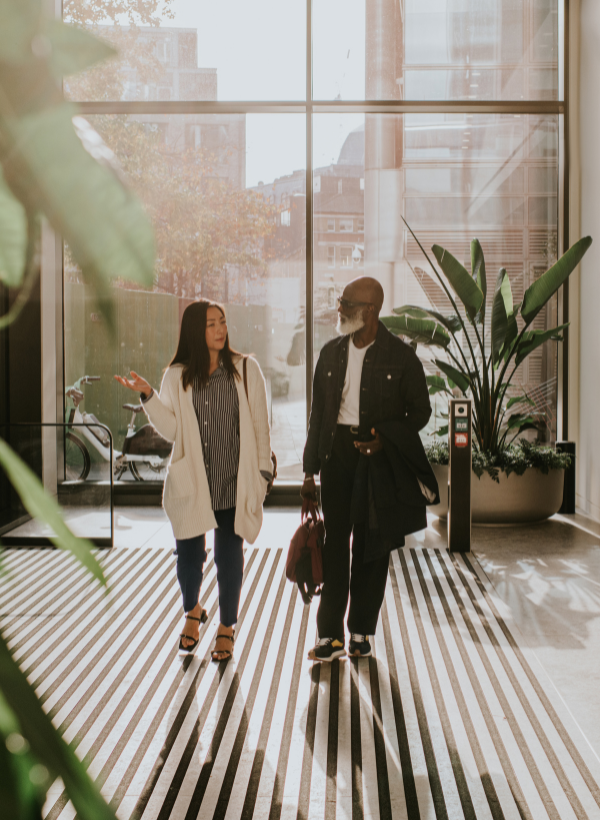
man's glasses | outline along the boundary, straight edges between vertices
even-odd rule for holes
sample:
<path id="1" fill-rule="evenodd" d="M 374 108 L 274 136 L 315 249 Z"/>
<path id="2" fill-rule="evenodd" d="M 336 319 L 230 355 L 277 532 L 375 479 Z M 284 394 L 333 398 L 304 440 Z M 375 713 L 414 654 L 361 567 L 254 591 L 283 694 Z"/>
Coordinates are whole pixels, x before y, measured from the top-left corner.
<path id="1" fill-rule="evenodd" d="M 345 310 L 353 310 L 359 307 L 371 306 L 374 303 L 366 302 L 357 302 L 348 300 L 342 297 L 337 297 L 338 304 Z"/>

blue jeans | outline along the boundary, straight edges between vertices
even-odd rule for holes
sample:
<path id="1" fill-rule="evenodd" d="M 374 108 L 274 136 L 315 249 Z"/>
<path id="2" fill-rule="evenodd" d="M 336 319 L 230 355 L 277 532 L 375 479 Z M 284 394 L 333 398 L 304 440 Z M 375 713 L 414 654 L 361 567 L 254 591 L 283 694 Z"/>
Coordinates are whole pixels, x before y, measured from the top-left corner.
<path id="1" fill-rule="evenodd" d="M 237 621 L 244 565 L 243 539 L 234 532 L 235 508 L 214 512 L 217 523 L 214 539 L 214 558 L 217 569 L 217 577 L 219 594 L 220 620 L 225 627 L 233 626 Z M 204 565 L 206 559 L 205 534 L 188 539 L 176 540 L 177 576 L 182 594 L 184 611 L 189 612 L 198 604 Z"/>

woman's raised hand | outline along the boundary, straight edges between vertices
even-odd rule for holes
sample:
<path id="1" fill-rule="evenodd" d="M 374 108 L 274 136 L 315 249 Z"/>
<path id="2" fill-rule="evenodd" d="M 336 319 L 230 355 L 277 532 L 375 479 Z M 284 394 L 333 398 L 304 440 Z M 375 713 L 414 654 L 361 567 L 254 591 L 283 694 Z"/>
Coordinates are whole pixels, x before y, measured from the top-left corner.
<path id="1" fill-rule="evenodd" d="M 149 396 L 152 391 L 151 385 L 142 377 L 133 371 L 130 371 L 131 379 L 116 375 L 114 377 L 120 384 L 136 392 L 140 393 L 145 397 Z"/>

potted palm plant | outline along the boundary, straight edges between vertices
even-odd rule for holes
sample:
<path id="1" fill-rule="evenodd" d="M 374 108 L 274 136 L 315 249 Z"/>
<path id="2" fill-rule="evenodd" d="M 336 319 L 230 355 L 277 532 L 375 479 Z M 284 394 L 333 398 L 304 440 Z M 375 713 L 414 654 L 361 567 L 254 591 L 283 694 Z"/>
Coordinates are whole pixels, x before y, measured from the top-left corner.
<path id="1" fill-rule="evenodd" d="M 426 376 L 430 394 L 463 395 L 473 401 L 473 468 L 478 480 L 473 481 L 473 522 L 478 523 L 512 523 L 541 520 L 556 512 L 561 507 L 565 466 L 569 465 L 569 457 L 549 447 L 539 447 L 520 439 L 522 432 L 539 427 L 540 416 L 532 399 L 525 394 L 516 396 L 509 393 L 518 366 L 535 350 L 549 340 L 562 341 L 566 323 L 548 330 L 532 329 L 533 321 L 577 266 L 593 241 L 590 237 L 582 238 L 526 290 L 522 302 L 515 304 L 510 280 L 504 267 L 497 274 L 489 316 L 486 308 L 488 285 L 483 250 L 477 238 L 471 242 L 471 273 L 450 253 L 439 245 L 432 246 L 436 267 L 408 224 L 403 220 L 431 267 L 454 311 L 448 315 L 420 306 L 407 305 L 393 309 L 393 315 L 381 319 L 391 332 L 409 338 L 413 347 L 422 344 L 442 351 L 433 359 L 439 374 Z M 448 445 L 439 443 L 429 446 L 429 457 L 441 487 L 447 484 Z M 448 429 L 446 424 L 436 431 L 439 436 L 447 436 Z M 438 512 L 444 518 L 448 507 L 441 504 Z"/>

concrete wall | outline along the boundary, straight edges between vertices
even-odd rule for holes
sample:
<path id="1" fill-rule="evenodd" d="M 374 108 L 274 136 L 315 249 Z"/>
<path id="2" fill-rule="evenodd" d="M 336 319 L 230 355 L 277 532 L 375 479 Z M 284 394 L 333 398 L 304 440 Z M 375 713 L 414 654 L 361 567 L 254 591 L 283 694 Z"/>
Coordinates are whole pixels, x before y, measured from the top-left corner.
<path id="1" fill-rule="evenodd" d="M 572 165 L 580 184 L 580 236 L 592 235 L 594 243 L 581 264 L 579 284 L 579 397 L 577 419 L 573 422 L 578 425 L 578 504 L 588 514 L 600 521 L 600 2 L 596 0 L 579 0 L 579 15 L 579 123 L 578 141 L 572 146 L 575 152 L 579 149 L 579 158 Z M 578 238 L 572 229 L 571 243 Z M 581 173 L 576 173 L 579 165 Z"/>

